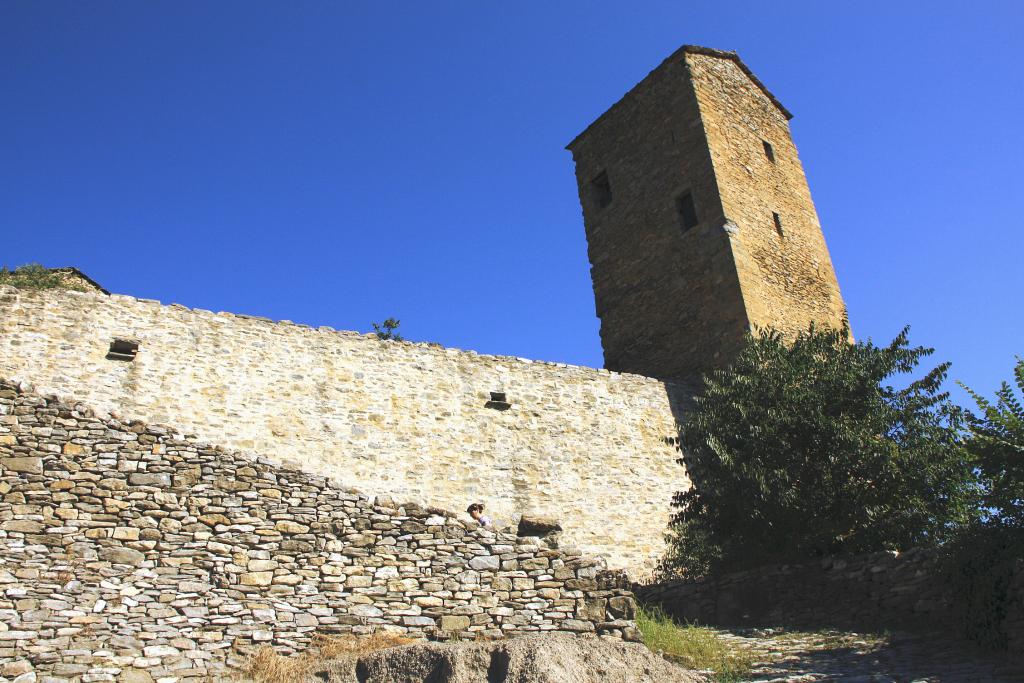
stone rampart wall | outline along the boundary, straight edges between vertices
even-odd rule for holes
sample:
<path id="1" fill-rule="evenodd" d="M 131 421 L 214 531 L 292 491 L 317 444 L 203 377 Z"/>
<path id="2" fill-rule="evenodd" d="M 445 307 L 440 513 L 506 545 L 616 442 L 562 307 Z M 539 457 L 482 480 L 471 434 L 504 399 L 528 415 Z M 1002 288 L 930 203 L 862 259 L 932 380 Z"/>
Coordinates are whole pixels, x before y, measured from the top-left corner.
<path id="1" fill-rule="evenodd" d="M 846 558 L 831 558 L 812 563 L 766 566 L 706 579 L 674 581 L 635 587 L 637 597 L 646 602 L 659 604 L 677 619 L 726 627 L 781 626 L 792 628 L 843 628 L 865 631 L 897 628 L 954 630 L 958 627 L 951 613 L 949 587 L 939 578 L 936 550 L 914 549 L 901 553 L 876 553 Z M 1020 565 L 1008 590 L 1007 611 L 1003 627 L 1008 634 L 1010 652 L 1024 655 L 1024 565 Z"/>
<path id="2" fill-rule="evenodd" d="M 154 424 L 170 424 L 204 441 L 244 452 L 270 454 L 312 473 L 338 478 L 360 490 L 463 511 L 470 502 L 483 501 L 496 521 L 514 525 L 521 514 L 557 517 L 565 530 L 563 540 L 641 577 L 652 568 L 663 551 L 672 495 L 689 485 L 674 445 L 675 419 L 666 384 L 639 376 L 508 357 L 489 356 L 427 344 L 381 341 L 369 335 L 172 306 L 125 296 L 70 292 L 30 292 L 0 286 L 0 376 L 29 381 L 43 392 L 79 400 L 98 410 Z M 140 344 L 134 361 L 108 359 L 111 341 L 119 339 Z M 507 405 L 492 400 L 491 392 L 504 393 Z"/>
<path id="3" fill-rule="evenodd" d="M 499 637 L 530 631 L 554 630 L 635 638 L 632 596 L 602 572 L 603 562 L 547 547 L 539 540 L 480 529 L 440 509 L 369 500 L 330 480 L 271 462 L 201 445 L 157 427 L 100 419 L 83 407 L 19 391 L 15 385 L 0 380 L 0 677 L 34 672 L 50 681 L 152 680 L 169 676 L 196 681 L 240 659 L 250 647 L 266 643 L 286 653 L 306 647 L 314 634 L 365 633 L 384 628 L 413 636 Z"/>

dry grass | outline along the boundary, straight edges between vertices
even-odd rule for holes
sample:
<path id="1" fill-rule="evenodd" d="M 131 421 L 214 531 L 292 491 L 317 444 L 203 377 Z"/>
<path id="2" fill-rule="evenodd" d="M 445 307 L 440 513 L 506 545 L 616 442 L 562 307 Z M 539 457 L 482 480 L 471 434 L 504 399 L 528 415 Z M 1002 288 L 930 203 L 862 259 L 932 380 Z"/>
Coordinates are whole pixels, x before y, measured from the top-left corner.
<path id="1" fill-rule="evenodd" d="M 310 649 L 297 655 L 287 656 L 278 654 L 270 647 L 262 647 L 251 657 L 241 673 L 260 683 L 302 683 L 307 680 L 313 669 L 325 660 L 359 656 L 375 651 L 417 642 L 413 639 L 383 632 L 361 637 L 353 636 L 342 636 L 338 637 L 315 635 L 312 640 Z"/>

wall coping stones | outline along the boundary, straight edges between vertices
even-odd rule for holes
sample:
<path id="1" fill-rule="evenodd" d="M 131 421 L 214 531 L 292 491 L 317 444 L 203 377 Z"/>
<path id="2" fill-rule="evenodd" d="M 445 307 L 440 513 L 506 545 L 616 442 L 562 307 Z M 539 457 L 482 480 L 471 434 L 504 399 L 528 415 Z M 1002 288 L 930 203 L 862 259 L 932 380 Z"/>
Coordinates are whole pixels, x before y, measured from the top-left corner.
<path id="1" fill-rule="evenodd" d="M 83 292 L 72 290 L 22 290 L 10 285 L 0 285 L 0 298 L 5 294 L 17 294 L 27 295 L 40 294 L 44 296 L 105 299 L 134 303 L 140 303 L 160 307 L 170 307 L 201 315 L 243 319 L 271 325 L 292 326 L 305 329 L 309 331 L 346 337 L 371 339 L 380 343 L 427 349 L 440 350 L 446 353 L 470 355 L 499 362 L 527 365 L 534 364 L 543 365 L 630 379 L 646 383 L 664 384 L 673 382 L 635 374 L 561 362 L 529 359 L 515 356 L 484 354 L 471 349 L 444 346 L 435 342 L 418 342 L 406 340 L 382 340 L 377 338 L 375 333 L 362 333 L 357 331 L 339 330 L 329 326 L 314 326 L 287 320 L 275 320 L 267 317 L 222 311 L 214 312 L 196 307 L 191 307 L 176 303 L 164 303 L 157 299 L 141 298 L 123 294 L 113 294 L 107 295 L 97 292 Z"/>

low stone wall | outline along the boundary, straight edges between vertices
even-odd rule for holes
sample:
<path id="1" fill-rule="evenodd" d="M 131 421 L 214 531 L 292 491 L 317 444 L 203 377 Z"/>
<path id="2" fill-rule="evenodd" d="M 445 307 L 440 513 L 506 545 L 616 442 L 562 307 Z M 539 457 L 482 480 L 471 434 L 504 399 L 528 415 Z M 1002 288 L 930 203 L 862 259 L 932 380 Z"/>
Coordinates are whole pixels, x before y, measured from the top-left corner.
<path id="1" fill-rule="evenodd" d="M 602 562 L 545 546 L 539 540 L 483 530 L 438 509 L 368 500 L 328 479 L 200 444 L 158 427 L 99 418 L 83 407 L 36 395 L 0 380 L 0 680 L 75 681 L 199 680 L 240 660 L 251 647 L 266 643 L 285 653 L 305 648 L 315 633 L 365 633 L 384 628 L 413 636 L 487 638 L 546 630 L 635 638 L 632 595 L 601 573 Z"/>
<path id="2" fill-rule="evenodd" d="M 868 629 L 889 626 L 895 621 L 927 623 L 943 617 L 949 604 L 944 589 L 932 576 L 935 556 L 929 551 L 913 550 L 900 554 L 878 553 L 842 559 L 831 558 L 811 563 L 767 566 L 705 579 L 672 581 L 637 588 L 637 595 L 644 601 L 659 603 L 676 618 L 724 626 L 744 626 L 767 625 L 812 628 L 829 626 Z"/>
<path id="3" fill-rule="evenodd" d="M 678 619 L 724 627 L 781 626 L 792 628 L 841 628 L 864 631 L 898 628 L 954 631 L 957 627 L 950 610 L 951 597 L 949 589 L 938 576 L 936 551 L 929 549 L 914 549 L 901 553 L 877 553 L 845 558 L 830 558 L 811 563 L 767 566 L 706 579 L 672 581 L 633 588 L 643 602 L 658 604 Z M 1009 635 L 1010 653 L 1024 654 L 1024 564 L 1019 564 L 1009 590 L 1004 628 Z"/>

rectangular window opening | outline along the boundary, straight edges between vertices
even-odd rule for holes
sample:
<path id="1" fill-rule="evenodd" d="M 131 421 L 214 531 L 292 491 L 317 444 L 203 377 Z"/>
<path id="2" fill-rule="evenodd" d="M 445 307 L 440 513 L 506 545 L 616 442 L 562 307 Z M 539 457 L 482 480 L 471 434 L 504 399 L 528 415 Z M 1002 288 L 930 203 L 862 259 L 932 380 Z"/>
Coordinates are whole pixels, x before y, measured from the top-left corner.
<path id="1" fill-rule="evenodd" d="M 601 171 L 591 182 L 591 188 L 594 201 L 598 207 L 603 209 L 611 203 L 612 199 L 612 192 L 609 179 L 606 171 Z"/>
<path id="2" fill-rule="evenodd" d="M 699 221 L 694 202 L 693 197 L 691 192 L 687 192 L 677 197 L 676 202 L 677 212 L 681 227 L 684 232 L 698 225 Z"/>
<path id="3" fill-rule="evenodd" d="M 512 406 L 507 400 L 506 393 L 502 392 L 492 391 L 490 394 L 490 400 L 486 402 L 485 407 L 502 411 L 507 410 Z"/>
<path id="4" fill-rule="evenodd" d="M 763 145 L 765 154 L 769 160 L 773 163 L 775 163 L 775 156 L 773 146 L 768 141 L 762 140 Z"/>
<path id="5" fill-rule="evenodd" d="M 127 340 L 117 339 L 111 342 L 106 358 L 110 360 L 128 361 L 129 362 L 134 360 L 137 354 L 139 347 L 139 343 Z"/>
<path id="6" fill-rule="evenodd" d="M 785 235 L 784 234 L 781 218 L 779 214 L 775 212 L 772 213 L 775 228 L 780 237 Z"/>

